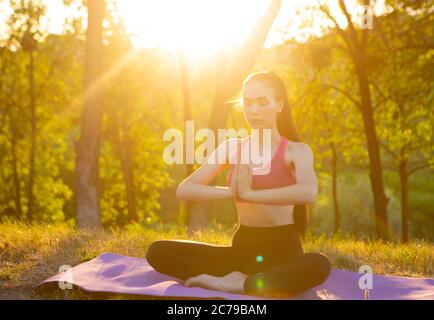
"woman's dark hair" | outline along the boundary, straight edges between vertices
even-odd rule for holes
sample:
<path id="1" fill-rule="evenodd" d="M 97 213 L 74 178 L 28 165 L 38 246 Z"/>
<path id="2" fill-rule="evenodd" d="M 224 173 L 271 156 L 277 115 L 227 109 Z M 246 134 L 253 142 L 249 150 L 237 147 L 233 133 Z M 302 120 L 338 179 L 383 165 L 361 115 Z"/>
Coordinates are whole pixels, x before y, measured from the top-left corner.
<path id="1" fill-rule="evenodd" d="M 264 83 L 274 90 L 276 101 L 283 102 L 283 108 L 277 117 L 277 127 L 280 134 L 289 140 L 297 142 L 301 142 L 300 134 L 296 128 L 294 123 L 290 106 L 288 100 L 285 85 L 282 79 L 272 71 L 264 71 L 260 72 L 257 72 L 250 75 L 244 80 L 243 85 L 256 81 L 259 81 Z M 302 205 L 295 205 L 294 210 L 294 219 L 297 230 L 302 237 L 305 236 L 307 228 L 307 221 L 308 207 L 306 203 Z"/>

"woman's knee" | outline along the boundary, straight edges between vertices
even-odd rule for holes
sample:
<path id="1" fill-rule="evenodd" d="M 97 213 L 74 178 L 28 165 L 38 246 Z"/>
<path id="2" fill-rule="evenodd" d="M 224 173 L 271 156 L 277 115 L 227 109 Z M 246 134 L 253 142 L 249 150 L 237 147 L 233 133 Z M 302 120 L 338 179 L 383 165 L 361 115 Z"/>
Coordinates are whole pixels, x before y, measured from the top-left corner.
<path id="1" fill-rule="evenodd" d="M 162 257 L 166 254 L 167 256 L 168 246 L 169 246 L 166 240 L 159 240 L 151 243 L 147 250 L 146 257 L 147 262 L 153 267 L 155 268 L 159 263 L 162 259 Z"/>
<path id="2" fill-rule="evenodd" d="M 314 252 L 312 253 L 306 253 L 306 257 L 308 257 L 317 277 L 318 284 L 320 284 L 326 281 L 330 274 L 331 270 L 331 264 L 329 260 L 325 255 L 321 253 Z"/>

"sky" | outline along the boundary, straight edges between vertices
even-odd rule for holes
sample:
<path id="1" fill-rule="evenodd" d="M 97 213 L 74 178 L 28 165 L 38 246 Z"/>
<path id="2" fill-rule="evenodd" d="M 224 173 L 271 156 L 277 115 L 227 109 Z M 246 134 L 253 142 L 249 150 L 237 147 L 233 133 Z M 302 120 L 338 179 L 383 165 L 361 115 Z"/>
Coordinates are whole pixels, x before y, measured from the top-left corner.
<path id="1" fill-rule="evenodd" d="M 214 52 L 223 46 L 236 46 L 242 44 L 257 21 L 265 12 L 271 0 L 125 0 L 118 0 L 117 5 L 120 17 L 124 20 L 127 30 L 132 36 L 137 47 L 154 47 L 158 46 L 171 49 L 180 47 L 187 51 L 203 53 Z M 317 17 L 313 18 L 314 26 L 309 29 L 302 25 L 302 19 L 308 18 L 306 11 L 298 15 L 296 8 L 308 4 L 316 4 L 318 0 L 283 0 L 281 9 L 274 23 L 265 43 L 265 48 L 279 43 L 288 38 L 294 38 L 301 41 L 305 38 L 306 34 L 321 34 L 321 27 L 328 24 L 328 20 Z M 47 5 L 47 16 L 43 21 L 44 27 L 52 33 L 62 33 L 64 19 L 69 16 L 78 14 L 77 6 L 65 7 L 62 0 L 43 0 Z M 0 22 L 5 19 L 11 13 L 6 0 L 0 0 Z M 356 0 L 346 0 L 350 11 L 357 10 Z M 338 14 L 337 0 L 327 0 L 333 11 Z M 0 35 L 7 31 L 4 23 L 0 23 Z M 336 15 L 340 24 L 345 25 L 344 17 Z M 382 7 L 382 1 L 377 1 L 377 8 Z"/>

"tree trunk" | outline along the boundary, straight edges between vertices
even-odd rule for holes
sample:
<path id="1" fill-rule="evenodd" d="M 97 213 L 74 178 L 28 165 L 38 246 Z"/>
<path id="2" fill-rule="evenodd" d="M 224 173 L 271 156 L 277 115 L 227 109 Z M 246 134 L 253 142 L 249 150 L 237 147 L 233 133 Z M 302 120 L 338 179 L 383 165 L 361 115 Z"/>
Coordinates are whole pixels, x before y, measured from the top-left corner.
<path id="1" fill-rule="evenodd" d="M 33 190 L 35 174 L 35 166 L 36 144 L 36 113 L 34 79 L 34 59 L 33 52 L 31 49 L 29 52 L 29 92 L 30 104 L 31 138 L 29 165 L 28 188 L 27 193 L 28 203 L 27 218 L 30 222 L 33 220 L 34 212 L 34 194 Z"/>
<path id="2" fill-rule="evenodd" d="M 207 227 L 208 221 L 208 208 L 209 210 L 208 202 L 189 202 L 190 208 L 190 216 L 188 222 L 188 234 L 191 235 L 196 231 L 205 229 Z"/>
<path id="3" fill-rule="evenodd" d="M 125 125 L 124 121 L 118 121 L 118 117 L 113 109 L 108 109 L 111 120 L 110 132 L 108 133 L 111 141 L 112 141 L 116 154 L 121 163 L 121 167 L 125 188 L 125 194 L 127 201 L 127 217 L 125 220 L 122 216 L 118 219 L 120 224 L 124 224 L 128 222 L 134 222 L 138 220 L 136 206 L 134 187 L 134 178 L 133 157 L 134 159 L 133 150 L 133 141 L 128 133 L 128 129 Z"/>
<path id="4" fill-rule="evenodd" d="M 225 80 L 225 86 L 216 94 L 210 118 L 210 129 L 216 132 L 220 128 L 225 128 L 227 118 L 230 112 L 231 104 L 226 102 L 229 98 L 239 90 L 244 79 L 253 67 L 256 60 L 262 49 L 267 36 L 276 17 L 280 10 L 281 4 L 281 0 L 272 0 L 267 11 L 254 28 L 239 53 L 237 58 L 234 63 L 232 68 Z"/>
<path id="5" fill-rule="evenodd" d="M 373 195 L 375 211 L 375 230 L 378 237 L 384 240 L 389 240 L 388 229 L 387 205 L 389 200 L 385 196 L 379 145 L 375 126 L 371 96 L 365 63 L 365 52 L 360 49 L 359 51 L 355 53 L 354 61 L 357 74 L 361 99 L 361 108 L 364 125 L 365 134 L 367 139 L 367 145 L 369 158 L 370 178 Z"/>
<path id="6" fill-rule="evenodd" d="M 188 76 L 187 65 L 186 60 L 180 48 L 177 53 L 178 57 L 179 68 L 183 102 L 183 106 L 184 124 L 186 125 L 187 121 L 193 120 L 191 113 L 191 104 L 189 82 Z M 194 202 L 188 201 L 184 201 L 186 219 L 188 227 L 188 231 L 190 234 L 196 230 L 203 227 L 203 221 L 196 220 L 197 211 L 197 207 Z M 185 163 L 186 177 L 190 176 L 193 172 L 194 168 L 193 164 Z M 185 126 L 184 135 L 184 147 L 185 149 L 186 138 L 187 140 L 186 132 L 186 128 Z"/>
<path id="7" fill-rule="evenodd" d="M 255 62 L 261 51 L 267 36 L 276 17 L 281 7 L 281 0 L 272 0 L 267 11 L 254 28 L 239 53 L 230 72 L 226 74 L 226 59 L 224 50 L 220 55 L 217 62 L 216 81 L 216 92 L 211 113 L 209 124 L 209 128 L 218 136 L 218 129 L 222 129 L 226 127 L 226 123 L 232 104 L 226 101 L 241 88 L 244 79 L 253 67 Z M 191 230 L 205 228 L 207 223 L 208 202 L 202 202 L 192 204 L 190 221 Z M 210 184 L 216 184 L 214 179 Z"/>
<path id="8" fill-rule="evenodd" d="M 402 159 L 399 163 L 399 169 L 401 196 L 401 239 L 402 243 L 408 243 L 409 237 L 409 229 L 408 222 L 409 216 L 408 193 L 408 184 L 407 163 L 407 159 Z"/>
<path id="9" fill-rule="evenodd" d="M 337 193 L 338 195 L 337 188 L 337 160 L 338 162 L 337 156 L 336 147 L 334 143 L 331 143 L 332 157 L 332 193 L 334 209 L 334 217 L 335 215 L 334 224 L 334 232 L 335 234 L 339 231 L 340 227 L 340 212 Z"/>
<path id="10" fill-rule="evenodd" d="M 13 178 L 15 193 L 14 199 L 16 212 L 15 213 L 17 219 L 21 219 L 22 217 L 21 190 L 19 175 L 18 170 L 18 161 L 16 153 L 16 128 L 14 123 L 13 122 L 12 117 L 10 117 L 11 133 L 12 138 L 11 141 L 12 166 L 13 170 Z"/>
<path id="11" fill-rule="evenodd" d="M 86 46 L 85 61 L 84 98 L 83 112 L 81 119 L 81 135 L 76 147 L 76 188 L 75 192 L 77 203 L 77 223 L 79 228 L 101 228 L 100 210 L 99 169 L 98 163 L 99 159 L 101 140 L 101 133 L 103 109 L 102 102 L 102 86 L 97 82 L 101 72 L 102 34 L 103 31 L 102 24 L 104 16 L 105 6 L 104 0 L 88 0 L 88 22 Z"/>
<path id="12" fill-rule="evenodd" d="M 124 181 L 126 189 L 126 193 L 128 213 L 128 218 L 129 222 L 134 222 L 138 220 L 136 209 L 136 205 L 134 187 L 134 180 L 133 159 L 132 145 L 132 140 L 126 132 L 124 132 L 125 138 L 123 142 L 119 147 L 121 148 L 121 164 L 123 172 L 124 177 Z"/>
<path id="13" fill-rule="evenodd" d="M 347 32 L 343 31 L 331 15 L 328 9 L 322 9 L 335 24 L 345 42 L 356 72 L 361 100 L 359 109 L 362 114 L 364 129 L 367 141 L 367 146 L 369 159 L 370 179 L 374 202 L 375 228 L 375 232 L 378 237 L 384 240 L 389 240 L 388 229 L 387 205 L 389 201 L 385 195 L 383 182 L 381 158 L 373 114 L 374 113 L 372 103 L 368 77 L 366 66 L 366 54 L 365 50 L 367 43 L 368 34 L 366 29 L 362 30 L 361 40 L 354 26 L 350 13 L 348 11 L 344 0 L 339 0 L 339 6 L 348 23 Z"/>

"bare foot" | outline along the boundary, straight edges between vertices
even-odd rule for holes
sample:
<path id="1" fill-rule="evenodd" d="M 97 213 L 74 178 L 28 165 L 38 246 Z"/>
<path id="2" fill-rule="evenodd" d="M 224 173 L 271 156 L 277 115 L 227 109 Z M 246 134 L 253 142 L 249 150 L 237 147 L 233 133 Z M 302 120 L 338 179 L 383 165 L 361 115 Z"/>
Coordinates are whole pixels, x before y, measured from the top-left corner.
<path id="1" fill-rule="evenodd" d="M 217 285 L 217 278 L 207 274 L 200 274 L 200 275 L 193 277 L 188 278 L 185 282 L 184 285 L 188 287 L 200 287 L 210 289 L 214 289 Z"/>
<path id="2" fill-rule="evenodd" d="M 247 275 L 237 271 L 230 273 L 223 277 L 217 277 L 206 274 L 202 274 L 195 277 L 191 277 L 185 281 L 184 285 L 190 287 L 195 286 L 213 290 L 223 291 L 227 292 L 236 293 L 244 293 L 244 282 Z"/>

